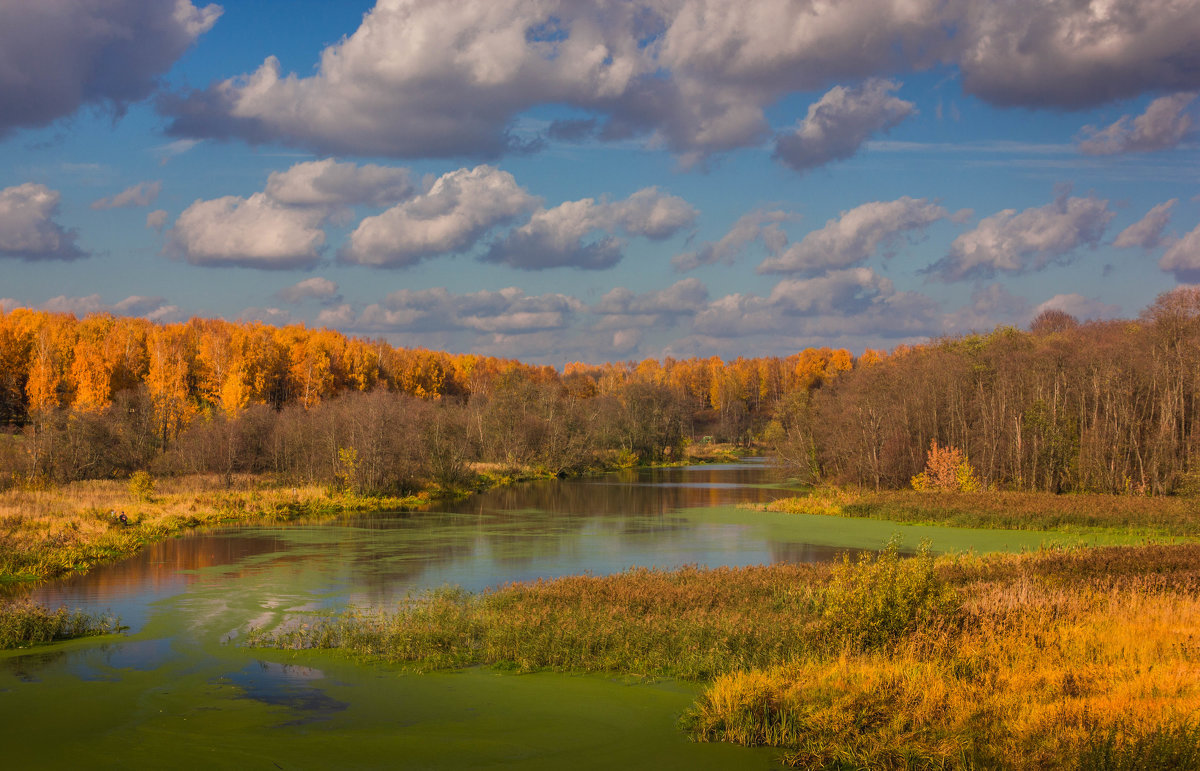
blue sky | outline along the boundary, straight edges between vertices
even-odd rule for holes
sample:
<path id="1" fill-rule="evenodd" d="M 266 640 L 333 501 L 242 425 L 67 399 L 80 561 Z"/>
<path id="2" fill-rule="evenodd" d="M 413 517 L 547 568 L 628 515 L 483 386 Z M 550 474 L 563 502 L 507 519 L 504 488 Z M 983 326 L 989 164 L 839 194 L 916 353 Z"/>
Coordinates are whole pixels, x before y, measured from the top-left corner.
<path id="1" fill-rule="evenodd" d="M 1200 279 L 1200 158 L 1196 137 L 1200 82 L 1200 3 L 1169 0 L 1067 2 L 958 0 L 745 0 L 516 1 L 238 2 L 205 5 L 181 0 L 44 0 L 0 5 L 0 306 L 127 314 L 172 321 L 197 316 L 325 326 L 402 345 L 509 356 L 540 363 L 694 356 L 787 355 L 809 345 L 880 348 L 1029 321 L 1049 306 L 1086 318 L 1133 317 L 1163 291 Z"/>

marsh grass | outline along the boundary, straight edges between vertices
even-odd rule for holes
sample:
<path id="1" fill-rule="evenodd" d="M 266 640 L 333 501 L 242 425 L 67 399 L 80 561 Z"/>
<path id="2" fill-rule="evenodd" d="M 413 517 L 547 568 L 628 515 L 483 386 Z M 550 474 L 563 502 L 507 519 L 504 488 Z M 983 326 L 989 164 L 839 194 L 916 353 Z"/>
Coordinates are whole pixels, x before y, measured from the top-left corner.
<path id="1" fill-rule="evenodd" d="M 89 614 L 79 611 L 71 611 L 64 607 L 52 611 L 27 600 L 15 601 L 0 601 L 0 649 L 19 648 L 71 638 L 115 633 L 123 628 L 113 616 Z"/>
<path id="2" fill-rule="evenodd" d="M 836 488 L 815 488 L 806 495 L 779 499 L 762 507 L 770 511 L 879 519 L 910 523 L 961 527 L 1049 531 L 1084 534 L 1115 533 L 1161 537 L 1200 537 L 1200 499 L 1189 497 L 1117 495 L 1084 493 L 1059 495 L 1036 492 L 919 492 L 912 490 L 862 492 Z"/>
<path id="3" fill-rule="evenodd" d="M 330 494 L 324 487 L 275 484 L 261 478 L 240 477 L 230 487 L 218 475 L 157 479 L 152 499 L 130 491 L 129 482 L 103 480 L 79 482 L 59 487 L 28 485 L 0 492 L 0 581 L 39 580 L 88 569 L 97 564 L 129 556 L 145 545 L 202 526 L 239 523 L 274 522 L 359 511 L 411 509 L 429 503 L 430 493 L 404 497 L 368 497 Z M 118 514 L 125 513 L 127 525 L 119 521 Z"/>
<path id="4" fill-rule="evenodd" d="M 485 664 L 522 671 L 557 669 L 693 679 L 710 684 L 680 722 L 693 739 L 780 747 L 786 762 L 808 768 L 946 769 L 951 768 L 1196 768 L 1200 745 L 1200 544 L 1169 546 L 1109 547 L 1009 555 L 900 558 L 891 547 L 875 558 L 837 564 L 662 571 L 639 569 L 608 577 L 583 576 L 507 586 L 475 595 L 449 588 L 413 597 L 393 614 L 359 610 L 317 621 L 305 629 L 255 633 L 254 644 L 293 647 L 332 647 L 425 669 Z"/>

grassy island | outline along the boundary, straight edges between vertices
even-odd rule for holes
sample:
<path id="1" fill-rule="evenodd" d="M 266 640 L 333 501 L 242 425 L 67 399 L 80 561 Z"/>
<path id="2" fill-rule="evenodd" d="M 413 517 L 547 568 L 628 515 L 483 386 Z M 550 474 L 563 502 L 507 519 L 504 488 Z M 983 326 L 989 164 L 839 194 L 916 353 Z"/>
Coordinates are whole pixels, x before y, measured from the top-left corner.
<path id="1" fill-rule="evenodd" d="M 1195 630 L 1200 628 L 1200 545 L 1090 548 L 1012 555 L 901 558 L 894 544 L 877 557 L 831 565 L 778 565 L 737 569 L 635 570 L 607 577 L 586 576 L 511 585 L 476 595 L 449 589 L 416 596 L 393 614 L 353 611 L 302 627 L 258 632 L 254 642 L 265 646 L 332 648 L 421 669 L 484 665 L 519 671 L 547 669 L 682 678 L 708 684 L 681 724 L 694 739 L 780 747 L 786 763 L 808 768 L 1191 768 L 1200 762 L 1200 651 Z"/>

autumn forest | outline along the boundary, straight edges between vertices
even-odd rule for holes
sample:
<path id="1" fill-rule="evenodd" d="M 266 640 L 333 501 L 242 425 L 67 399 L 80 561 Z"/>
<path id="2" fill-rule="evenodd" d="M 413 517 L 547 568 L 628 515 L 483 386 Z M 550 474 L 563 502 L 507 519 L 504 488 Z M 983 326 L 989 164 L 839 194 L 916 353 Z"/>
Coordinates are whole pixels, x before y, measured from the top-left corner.
<path id="1" fill-rule="evenodd" d="M 0 313 L 0 422 L 10 439 L 0 443 L 0 485 L 39 477 L 56 483 L 86 478 L 123 478 L 142 468 L 161 474 L 258 472 L 321 484 L 345 472 L 345 450 L 355 453 L 353 486 L 364 493 L 412 490 L 428 480 L 455 481 L 475 462 L 569 474 L 618 456 L 626 463 L 669 461 L 691 443 L 724 442 L 763 447 L 813 480 L 883 488 L 904 487 L 924 466 L 931 441 L 963 450 L 985 487 L 1017 490 L 1165 493 L 1191 488 L 1197 456 L 1196 416 L 1200 400 L 1200 289 L 1182 288 L 1162 295 L 1136 319 L 1081 323 L 1063 312 L 1046 311 L 1025 330 L 1010 328 L 854 356 L 845 350 L 808 348 L 786 358 L 653 360 L 598 365 L 568 363 L 563 370 L 480 356 L 395 348 L 382 341 L 352 338 L 327 330 L 198 319 L 167 325 L 107 315 L 75 316 L 21 309 Z"/>

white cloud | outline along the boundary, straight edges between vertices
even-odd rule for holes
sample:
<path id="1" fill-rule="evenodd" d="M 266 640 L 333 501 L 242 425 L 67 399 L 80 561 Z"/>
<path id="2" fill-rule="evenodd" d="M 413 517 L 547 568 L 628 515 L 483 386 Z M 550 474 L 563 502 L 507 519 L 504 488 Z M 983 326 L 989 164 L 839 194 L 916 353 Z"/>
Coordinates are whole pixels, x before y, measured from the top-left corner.
<path id="1" fill-rule="evenodd" d="M 708 305 L 709 293 L 704 284 L 694 277 L 678 281 L 665 289 L 637 293 L 627 287 L 616 287 L 608 292 L 589 310 L 600 318 L 595 328 L 620 330 L 637 327 L 659 329 L 675 325 L 679 320 L 696 314 Z"/>
<path id="2" fill-rule="evenodd" d="M 956 35 L 962 48 L 953 56 L 962 71 L 964 90 L 999 106 L 1079 108 L 1130 97 L 1148 91 L 1191 90 L 1200 85 L 1200 70 L 1196 66 L 1195 40 L 1200 39 L 1200 14 L 1193 3 L 1176 0 L 1111 0 L 1084 2 L 1069 0 L 1015 0 L 1007 2 L 988 0 L 958 0 L 950 4 L 960 13 Z"/>
<path id="3" fill-rule="evenodd" d="M 644 315 L 687 314 L 692 313 L 703 308 L 708 298 L 708 290 L 702 282 L 693 277 L 681 280 L 662 290 L 655 290 L 639 293 L 624 287 L 618 287 L 611 290 L 602 297 L 591 310 L 596 313 L 604 315 Z"/>
<path id="4" fill-rule="evenodd" d="M 294 323 L 294 319 L 288 310 L 272 307 L 249 307 L 240 312 L 237 317 L 239 321 L 257 321 L 265 324 L 277 326 L 284 326 Z"/>
<path id="5" fill-rule="evenodd" d="M 344 303 L 323 310 L 318 314 L 317 323 L 326 326 L 338 328 L 347 328 L 352 326 L 356 318 L 356 315 L 351 305 Z"/>
<path id="6" fill-rule="evenodd" d="M 960 68 L 965 91 L 998 105 L 1079 108 L 1164 89 L 1192 90 L 1200 86 L 1194 48 L 1200 29 L 1193 4 L 1176 0 L 1077 2 L 1073 0 L 849 0 L 834 3 L 811 0 L 653 0 L 583 3 L 572 0 L 461 0 L 450 5 L 436 0 L 379 0 L 356 31 L 325 49 L 313 75 L 286 74 L 273 56 L 253 72 L 162 102 L 175 135 L 281 142 L 329 153 L 423 157 L 495 157 L 530 145 L 512 130 L 517 117 L 538 104 L 570 105 L 589 116 L 550 126 L 553 137 L 591 135 L 609 140 L 639 137 L 677 153 L 686 165 L 718 152 L 760 143 L 771 133 L 763 111 L 786 94 L 826 89 L 840 82 L 889 77 L 942 64 Z M 895 111 L 875 114 L 875 130 L 900 117 Z M 853 149 L 825 141 L 825 153 L 844 153 Z"/>
<path id="7" fill-rule="evenodd" d="M 488 231 L 530 209 L 536 204 L 536 199 L 519 186 L 511 174 L 482 164 L 472 169 L 461 169 L 444 174 L 424 193 L 374 216 L 362 219 L 339 255 L 344 261 L 379 267 L 400 267 L 414 264 L 426 257 L 468 250 Z"/>
<path id="8" fill-rule="evenodd" d="M 775 156 L 797 171 L 804 172 L 835 160 L 842 160 L 853 156 L 870 137 L 881 132 L 886 133 L 915 111 L 915 104 L 894 97 L 891 93 L 900 87 L 900 83 L 879 79 L 869 79 L 859 87 L 851 89 L 840 86 L 833 88 L 809 108 L 806 116 L 793 131 L 776 137 Z"/>
<path id="9" fill-rule="evenodd" d="M 890 202 L 868 202 L 843 213 L 836 219 L 829 220 L 821 229 L 810 232 L 803 239 L 762 262 L 757 270 L 761 273 L 782 272 L 818 273 L 831 268 L 843 268 L 861 263 L 875 254 L 881 247 L 886 249 L 894 247 L 902 233 L 922 230 L 929 225 L 951 215 L 947 210 L 924 199 L 915 199 L 905 196 Z"/>
<path id="10" fill-rule="evenodd" d="M 1089 298 L 1076 293 L 1058 294 L 1040 304 L 1033 309 L 1030 318 L 1035 318 L 1045 311 L 1050 310 L 1056 310 L 1064 312 L 1080 320 L 1104 319 L 1117 317 L 1121 312 L 1120 306 L 1106 303 L 1094 298 Z"/>
<path id="11" fill-rule="evenodd" d="M 1186 111 L 1189 104 L 1195 100 L 1197 93 L 1191 92 L 1174 94 L 1156 99 L 1149 105 L 1144 113 L 1134 118 L 1125 115 L 1103 130 L 1085 126 L 1084 134 L 1087 138 L 1079 142 L 1079 149 L 1084 153 L 1098 155 L 1145 152 L 1169 149 L 1178 146 L 1189 133 L 1193 123 L 1192 118 Z"/>
<path id="12" fill-rule="evenodd" d="M 177 313 L 179 309 L 175 306 L 167 304 L 164 298 L 156 296 L 146 296 L 134 295 L 112 304 L 106 303 L 98 293 L 85 296 L 70 296 L 62 295 L 51 298 L 41 305 L 41 309 L 47 311 L 73 314 L 79 317 L 94 313 L 110 313 L 115 315 L 140 317 L 154 320 L 161 319 L 168 314 Z"/>
<path id="13" fill-rule="evenodd" d="M 95 210 L 104 210 L 116 208 L 135 207 L 144 207 L 153 204 L 161 191 L 162 184 L 159 180 L 151 182 L 142 182 L 132 186 L 112 196 L 101 198 L 91 203 L 90 207 Z"/>
<path id="14" fill-rule="evenodd" d="M 183 138 L 150 149 L 157 157 L 159 165 L 166 165 L 172 159 L 178 156 L 186 153 L 204 141 L 199 139 Z"/>
<path id="15" fill-rule="evenodd" d="M 326 235 L 320 226 L 326 214 L 321 210 L 287 207 L 263 193 L 256 193 L 247 198 L 228 196 L 206 201 L 198 200 L 180 214 L 170 232 L 170 248 L 189 263 L 202 266 L 237 266 L 266 269 L 285 269 L 311 266 L 319 262 Z"/>
<path id="16" fill-rule="evenodd" d="M 525 334 L 542 331 L 565 329 L 574 315 L 586 307 L 578 299 L 560 294 L 528 295 L 521 289 L 511 287 L 495 291 L 485 291 L 456 295 L 443 288 L 423 290 L 400 290 L 389 295 L 383 303 L 369 305 L 349 327 L 356 330 L 374 332 L 434 332 L 452 330 L 469 330 L 482 333 Z"/>
<path id="17" fill-rule="evenodd" d="M 60 193 L 40 184 L 26 183 L 0 190 L 0 257 L 18 258 L 28 261 L 51 260 L 73 260 L 87 256 L 75 243 L 77 236 L 73 230 L 67 230 L 54 220 L 61 198 Z"/>
<path id="18" fill-rule="evenodd" d="M 1191 231 L 1170 246 L 1159 261 L 1159 267 L 1163 270 L 1173 273 L 1178 281 L 1189 283 L 1200 282 L 1200 225 Z"/>
<path id="19" fill-rule="evenodd" d="M 1114 240 L 1113 245 L 1119 248 L 1140 247 L 1146 249 L 1153 249 L 1163 243 L 1163 232 L 1170 219 L 1171 211 L 1178 199 L 1173 198 L 1151 208 L 1142 219 L 1124 229 Z"/>
<path id="20" fill-rule="evenodd" d="M 337 206 L 361 204 L 390 205 L 410 197 L 414 191 L 407 169 L 369 164 L 360 166 L 350 162 L 337 162 L 333 159 L 296 163 L 285 172 L 271 172 L 265 192 L 280 203 L 302 206 Z"/>
<path id="21" fill-rule="evenodd" d="M 513 230 L 494 243 L 483 259 L 531 271 L 553 267 L 570 267 L 596 270 L 610 268 L 622 259 L 623 242 L 612 235 L 613 231 L 622 231 L 629 235 L 660 239 L 668 237 L 694 222 L 697 212 L 683 199 L 661 193 L 653 187 L 638 191 L 620 202 L 596 201 L 590 198 L 563 203 L 551 209 L 538 209 L 526 224 Z M 597 238 L 585 244 L 584 238 L 594 234 Z"/>
<path id="22" fill-rule="evenodd" d="M 946 257 L 930 267 L 930 271 L 948 281 L 990 277 L 1000 273 L 1019 274 L 1043 269 L 1053 262 L 1068 259 L 1070 254 L 1083 245 L 1097 246 L 1114 214 L 1105 200 L 1092 197 L 1069 197 L 1062 195 L 1051 204 L 1018 212 L 1012 209 L 1007 209 L 985 218 L 972 230 L 955 238 Z"/>
<path id="23" fill-rule="evenodd" d="M 641 330 L 630 328 L 618 330 L 614 332 L 611 345 L 614 350 L 618 352 L 625 353 L 633 350 L 640 344 L 643 336 Z"/>
<path id="24" fill-rule="evenodd" d="M 943 320 L 943 328 L 946 334 L 961 334 L 988 331 L 1000 324 L 1021 324 L 1029 317 L 1030 303 L 1024 298 L 1014 294 L 999 283 L 993 283 L 985 286 L 977 287 L 971 294 L 970 303 L 955 311 L 946 314 Z"/>
<path id="25" fill-rule="evenodd" d="M 155 230 L 161 233 L 167 222 L 169 215 L 167 211 L 159 209 L 149 212 L 146 217 L 146 228 Z"/>
<path id="26" fill-rule="evenodd" d="M 684 272 L 706 265 L 717 263 L 733 264 L 744 252 L 748 245 L 761 238 L 770 254 L 777 254 L 786 246 L 788 239 L 779 224 L 796 220 L 796 215 L 780 210 L 773 211 L 755 210 L 740 217 L 725 235 L 715 242 L 706 242 L 696 251 L 677 254 L 670 260 L 677 271 Z"/>
<path id="27" fill-rule="evenodd" d="M 84 104 L 104 106 L 119 114 L 130 104 L 149 96 L 157 81 L 198 37 L 212 27 L 222 12 L 218 4 L 198 8 L 187 0 L 89 0 L 16 0 L 0 4 L 0 138 L 17 128 L 43 126 L 72 113 Z"/>
<path id="28" fill-rule="evenodd" d="M 299 303 L 307 299 L 316 299 L 328 304 L 340 302 L 341 297 L 338 293 L 338 284 L 323 277 L 314 277 L 301 281 L 278 292 L 277 296 L 286 303 Z"/>
<path id="29" fill-rule="evenodd" d="M 941 328 L 935 305 L 929 298 L 911 292 L 897 292 L 889 279 L 880 276 L 868 268 L 860 267 L 831 272 L 821 277 L 806 279 L 787 279 L 779 282 L 767 296 L 732 294 L 717 299 L 695 317 L 693 329 L 696 334 L 716 338 L 736 338 L 761 335 L 791 335 L 797 337 L 825 336 L 829 338 L 868 334 L 889 338 L 934 334 Z"/>

